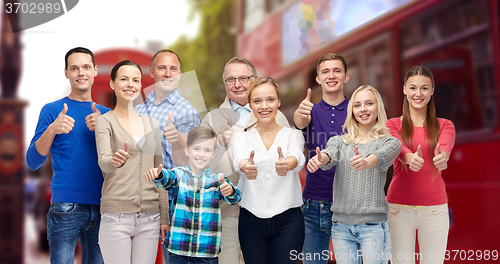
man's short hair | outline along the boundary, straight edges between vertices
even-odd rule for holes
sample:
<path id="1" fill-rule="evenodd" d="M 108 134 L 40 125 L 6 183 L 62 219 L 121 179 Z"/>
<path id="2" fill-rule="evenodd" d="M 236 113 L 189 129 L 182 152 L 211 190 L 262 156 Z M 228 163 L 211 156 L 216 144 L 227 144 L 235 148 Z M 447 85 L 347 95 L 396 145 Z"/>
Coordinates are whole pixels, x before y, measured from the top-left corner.
<path id="1" fill-rule="evenodd" d="M 347 65 L 344 58 L 340 55 L 336 53 L 326 53 L 319 58 L 317 62 L 317 74 L 319 74 L 319 70 L 320 64 L 324 62 L 324 61 L 333 60 L 340 60 L 342 63 L 344 67 L 345 74 L 347 74 Z"/>
<path id="2" fill-rule="evenodd" d="M 224 66 L 222 76 L 223 80 L 225 79 L 225 75 L 224 77 L 226 66 L 233 63 L 238 63 L 245 64 L 250 67 L 251 70 L 253 75 L 257 77 L 257 73 L 254 66 L 253 65 L 250 61 L 244 58 L 235 56 L 230 59 L 229 60 Z"/>
<path id="3" fill-rule="evenodd" d="M 65 69 L 68 69 L 68 59 L 71 54 L 76 53 L 83 53 L 88 54 L 91 56 L 93 65 L 95 68 L 95 63 L 94 54 L 89 49 L 81 47 L 78 47 L 71 49 L 66 53 L 65 58 Z"/>
<path id="4" fill-rule="evenodd" d="M 154 66 L 157 55 L 161 53 L 166 52 L 173 54 L 178 60 L 179 62 L 179 69 L 181 64 L 179 56 L 173 51 L 168 49 L 164 49 L 159 51 L 153 55 L 151 63 L 151 67 L 153 70 L 154 72 Z"/>

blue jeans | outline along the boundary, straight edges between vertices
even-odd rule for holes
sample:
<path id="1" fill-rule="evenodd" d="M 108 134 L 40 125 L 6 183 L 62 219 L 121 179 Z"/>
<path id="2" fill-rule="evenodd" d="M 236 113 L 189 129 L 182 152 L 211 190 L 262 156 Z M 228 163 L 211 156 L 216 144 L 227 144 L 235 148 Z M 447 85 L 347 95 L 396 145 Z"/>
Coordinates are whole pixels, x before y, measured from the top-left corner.
<path id="1" fill-rule="evenodd" d="M 169 252 L 169 257 L 170 263 L 175 264 L 196 264 L 201 263 L 199 264 L 207 263 L 214 264 L 218 264 L 218 259 L 217 257 L 213 258 L 193 257 L 183 256 L 179 255 Z"/>
<path id="2" fill-rule="evenodd" d="M 82 254 L 82 264 L 102 264 L 104 263 L 98 241 L 100 218 L 100 205 L 80 204 L 57 202 L 52 202 L 47 215 L 47 237 L 49 245 L 50 260 L 52 264 L 74 264 L 75 250 L 79 237 L 80 241 Z"/>
<path id="3" fill-rule="evenodd" d="M 304 222 L 301 210 L 298 207 L 289 209 L 282 213 L 266 219 L 257 217 L 244 208 L 240 208 L 239 224 L 238 229 L 239 239 L 244 260 L 246 264 L 269 264 L 298 263 L 299 259 L 295 255 L 302 250 L 304 238 Z"/>
<path id="4" fill-rule="evenodd" d="M 169 257 L 170 253 L 167 248 L 166 245 L 165 241 L 162 241 L 162 251 L 164 259 L 164 264 L 170 264 Z M 175 209 L 174 203 L 172 200 L 172 195 L 169 189 L 168 193 L 169 199 L 169 217 L 170 221 L 172 221 L 173 213 Z M 169 233 L 168 231 L 166 238 L 168 238 Z"/>
<path id="5" fill-rule="evenodd" d="M 390 229 L 388 221 L 377 223 L 373 223 L 357 225 L 347 225 L 333 221 L 332 230 L 332 240 L 337 264 L 361 264 L 361 256 L 363 256 L 363 264 L 387 264 L 390 257 L 391 241 Z"/>
<path id="6" fill-rule="evenodd" d="M 322 202 L 303 198 L 304 203 L 301 207 L 304 218 L 305 226 L 305 236 L 303 250 L 303 264 L 326 264 L 328 261 L 332 222 L 332 212 L 331 210 L 332 202 Z"/>

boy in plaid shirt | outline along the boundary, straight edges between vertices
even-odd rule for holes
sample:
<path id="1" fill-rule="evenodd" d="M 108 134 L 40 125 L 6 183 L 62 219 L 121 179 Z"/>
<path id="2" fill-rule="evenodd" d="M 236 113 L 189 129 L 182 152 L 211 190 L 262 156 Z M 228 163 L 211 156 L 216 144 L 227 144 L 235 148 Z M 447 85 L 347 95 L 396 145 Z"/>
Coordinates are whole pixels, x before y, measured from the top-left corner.
<path id="1" fill-rule="evenodd" d="M 205 127 L 196 127 L 189 132 L 185 150 L 189 160 L 189 165 L 185 167 L 180 167 L 169 170 L 163 169 L 163 164 L 147 172 L 145 176 L 147 180 L 153 180 L 158 187 L 165 189 L 173 189 L 173 192 L 178 194 L 173 215 L 171 221 L 170 233 L 165 237 L 171 264 L 182 263 L 218 263 L 218 255 L 220 251 L 222 225 L 219 200 L 223 199 L 229 204 L 233 205 L 239 202 L 241 198 L 240 190 L 220 173 L 211 173 L 209 166 L 216 153 L 216 135 L 212 129 Z"/>

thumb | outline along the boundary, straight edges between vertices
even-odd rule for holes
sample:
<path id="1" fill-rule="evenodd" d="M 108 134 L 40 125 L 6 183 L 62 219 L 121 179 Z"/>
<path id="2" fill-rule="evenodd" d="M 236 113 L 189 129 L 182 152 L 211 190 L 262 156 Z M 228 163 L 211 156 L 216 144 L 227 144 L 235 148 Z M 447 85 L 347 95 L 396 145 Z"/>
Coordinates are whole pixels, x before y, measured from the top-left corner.
<path id="1" fill-rule="evenodd" d="M 95 102 L 93 102 L 92 107 L 93 112 L 96 113 L 100 113 L 100 112 L 97 108 Z"/>
<path id="2" fill-rule="evenodd" d="M 310 102 L 311 100 L 311 90 L 312 89 L 308 88 L 306 98 L 306 100 Z"/>
<path id="3" fill-rule="evenodd" d="M 220 182 L 219 186 L 223 184 L 225 181 L 225 177 L 223 173 L 218 174 L 220 175 L 219 178 L 219 184 Z"/>
<path id="4" fill-rule="evenodd" d="M 64 103 L 64 106 L 62 111 L 60 112 L 64 115 L 66 115 L 67 111 L 68 111 L 68 107 L 66 103 Z"/>
<path id="5" fill-rule="evenodd" d="M 279 160 L 284 160 L 284 155 L 283 155 L 281 147 L 279 147 L 277 148 L 279 156 Z"/>
<path id="6" fill-rule="evenodd" d="M 359 152 L 357 144 L 354 148 L 354 153 L 355 155 L 359 155 Z"/>
<path id="7" fill-rule="evenodd" d="M 435 156 L 439 155 L 441 151 L 440 149 L 440 145 L 438 142 L 435 149 Z"/>
<path id="8" fill-rule="evenodd" d="M 158 176 L 161 172 L 163 168 L 163 164 L 160 164 L 157 169 L 157 174 Z"/>
<path id="9" fill-rule="evenodd" d="M 232 118 L 230 115 L 227 120 L 227 125 L 231 127 L 233 126 L 232 119 Z"/>
<path id="10" fill-rule="evenodd" d="M 422 157 L 422 154 L 421 145 L 418 145 L 417 149 L 416 154 L 418 157 Z"/>
<path id="11" fill-rule="evenodd" d="M 124 144 L 124 151 L 127 152 L 128 152 L 129 144 L 127 140 Z"/>
<path id="12" fill-rule="evenodd" d="M 322 161 L 322 157 L 321 152 L 319 147 L 316 148 L 316 152 L 318 159 L 317 157 L 318 161 L 322 162 L 320 161 Z"/>
<path id="13" fill-rule="evenodd" d="M 253 164 L 255 162 L 253 160 L 255 152 L 252 150 L 250 154 L 250 156 L 248 160 L 250 162 Z"/>
<path id="14" fill-rule="evenodd" d="M 168 116 L 167 125 L 170 124 L 172 124 L 172 112 L 169 112 Z"/>

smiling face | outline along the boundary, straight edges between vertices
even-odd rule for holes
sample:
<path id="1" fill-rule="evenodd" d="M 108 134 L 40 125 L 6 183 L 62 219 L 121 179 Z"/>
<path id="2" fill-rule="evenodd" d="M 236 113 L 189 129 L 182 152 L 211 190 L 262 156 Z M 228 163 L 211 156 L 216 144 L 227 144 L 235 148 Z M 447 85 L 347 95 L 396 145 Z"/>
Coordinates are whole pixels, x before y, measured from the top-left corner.
<path id="1" fill-rule="evenodd" d="M 208 139 L 204 138 L 200 138 L 193 141 L 190 145 L 185 147 L 185 152 L 188 157 L 190 167 L 195 174 L 199 176 L 200 172 L 207 169 L 210 163 L 214 158 L 216 153 L 215 149 L 216 139 L 214 138 Z"/>
<path id="2" fill-rule="evenodd" d="M 407 99 L 409 103 L 410 108 L 417 110 L 422 110 L 427 109 L 427 105 L 432 97 L 434 90 L 431 79 L 429 77 L 421 75 L 415 75 L 408 78 L 404 87 L 403 92 Z"/>
<path id="3" fill-rule="evenodd" d="M 150 75 L 154 78 L 156 91 L 166 97 L 177 88 L 181 75 L 182 71 L 180 69 L 180 63 L 176 56 L 170 52 L 164 52 L 157 54 L 154 63 L 154 67 L 150 71 Z"/>
<path id="4" fill-rule="evenodd" d="M 263 83 L 253 89 L 250 95 L 249 105 L 252 110 L 254 115 L 256 118 L 258 123 L 266 123 L 274 121 L 279 107 L 281 103 L 275 87 L 269 83 Z"/>
<path id="5" fill-rule="evenodd" d="M 334 60 L 327 60 L 323 62 L 319 65 L 318 72 L 316 79 L 317 83 L 321 85 L 323 92 L 327 94 L 333 94 L 338 93 L 343 91 L 344 84 L 348 82 L 349 78 L 345 71 L 343 64 L 341 60 L 336 59 Z"/>
<path id="6" fill-rule="evenodd" d="M 139 96 L 142 85 L 141 81 L 142 77 L 140 70 L 136 67 L 131 65 L 125 65 L 118 68 L 115 80 L 111 80 L 110 83 L 111 89 L 115 91 L 116 96 L 118 102 L 131 102 Z"/>
<path id="7" fill-rule="evenodd" d="M 227 81 L 224 82 L 226 92 L 228 96 L 233 102 L 237 103 L 242 106 L 247 105 L 246 95 L 247 97 L 247 91 L 249 87 L 252 82 L 256 77 L 252 72 L 251 68 L 247 65 L 243 63 L 231 63 L 226 66 L 224 73 L 224 79 L 227 80 L 235 78 L 247 77 L 252 76 L 249 80 L 243 83 L 239 80 L 235 80 L 234 84 L 228 84 Z"/>
<path id="8" fill-rule="evenodd" d="M 65 70 L 65 76 L 69 80 L 72 90 L 83 92 L 89 91 L 94 82 L 94 78 L 97 74 L 97 67 L 93 64 L 91 55 L 84 53 L 73 53 L 67 58 L 67 64 L 69 66 Z"/>
<path id="9" fill-rule="evenodd" d="M 378 114 L 378 104 L 377 99 L 375 95 L 372 91 L 365 89 L 358 91 L 353 100 L 352 107 L 353 115 L 359 124 L 360 129 L 367 130 L 371 129 L 375 124 L 377 120 Z"/>

